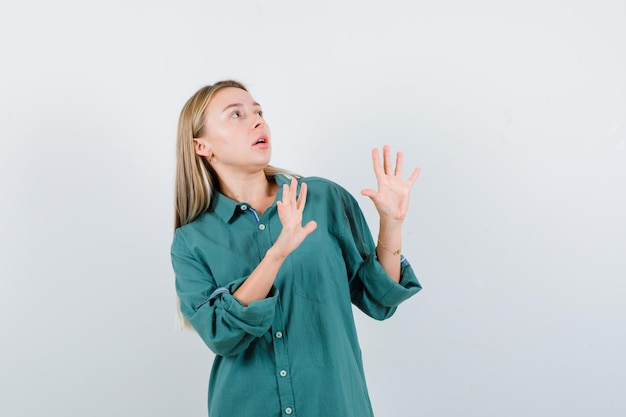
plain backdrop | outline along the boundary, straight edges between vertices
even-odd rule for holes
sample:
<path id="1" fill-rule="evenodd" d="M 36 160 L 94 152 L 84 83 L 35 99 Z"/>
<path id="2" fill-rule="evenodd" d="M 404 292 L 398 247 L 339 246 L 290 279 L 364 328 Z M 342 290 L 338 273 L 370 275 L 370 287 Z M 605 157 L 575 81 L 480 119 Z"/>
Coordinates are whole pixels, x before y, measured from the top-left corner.
<path id="1" fill-rule="evenodd" d="M 196 334 L 176 328 L 173 277 L 168 250 L 172 239 L 176 123 L 181 106 L 199 87 L 227 77 L 243 81 L 264 108 L 274 141 L 273 165 L 338 181 L 357 197 L 375 234 L 378 222 L 372 205 L 359 191 L 374 186 L 370 149 L 386 144 L 405 153 L 406 171 L 419 165 L 423 173 L 414 188 L 402 248 L 425 288 L 386 322 L 376 322 L 355 311 L 373 406 L 377 416 L 616 416 L 626 414 L 626 333 L 626 4 L 623 0 L 431 1 L 158 1 L 35 1 L 1 3 L 0 10 L 0 416 L 205 417 L 208 376 L 213 356 Z"/>

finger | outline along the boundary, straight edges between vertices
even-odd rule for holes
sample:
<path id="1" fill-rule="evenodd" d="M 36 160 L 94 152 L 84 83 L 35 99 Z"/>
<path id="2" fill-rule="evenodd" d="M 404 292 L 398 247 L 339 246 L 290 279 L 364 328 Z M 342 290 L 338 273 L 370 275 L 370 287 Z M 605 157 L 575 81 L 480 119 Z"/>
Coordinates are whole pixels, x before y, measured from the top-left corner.
<path id="1" fill-rule="evenodd" d="M 317 227 L 317 225 L 316 221 L 312 220 L 305 225 L 303 229 L 306 234 L 307 235 L 314 231 Z"/>
<path id="2" fill-rule="evenodd" d="M 307 184 L 303 182 L 300 188 L 300 192 L 296 207 L 297 207 L 297 209 L 301 211 L 303 210 L 306 203 L 307 196 L 307 192 L 308 188 L 307 189 Z"/>
<path id="3" fill-rule="evenodd" d="M 390 162 L 390 148 L 388 145 L 384 145 L 383 148 L 383 153 L 384 173 L 387 175 L 389 175 L 391 171 Z"/>
<path id="4" fill-rule="evenodd" d="M 298 185 L 298 183 L 296 179 L 292 177 L 291 185 L 291 189 L 290 194 L 291 192 L 291 200 L 292 208 L 297 208 Z"/>
<path id="5" fill-rule="evenodd" d="M 290 190 L 290 200 L 291 204 L 295 206 L 297 195 L 298 184 L 296 178 L 292 178 L 289 186 Z"/>
<path id="6" fill-rule="evenodd" d="M 402 178 L 403 162 L 403 154 L 402 152 L 398 152 L 396 156 L 396 165 L 394 175 L 399 177 Z"/>
<path id="7" fill-rule="evenodd" d="M 290 193 L 290 189 L 288 185 L 289 184 L 283 184 L 283 192 L 282 199 L 283 205 L 288 205 L 289 203 Z"/>
<path id="8" fill-rule="evenodd" d="M 380 162 L 380 157 L 379 150 L 375 147 L 372 151 L 372 158 L 374 171 L 377 178 L 383 175 L 383 169 Z"/>
<path id="9" fill-rule="evenodd" d="M 295 205 L 295 191 L 293 187 L 293 182 L 289 183 L 291 184 L 286 185 L 287 191 L 286 195 L 284 197 L 284 202 L 285 204 L 287 209 L 292 210 L 294 209 Z"/>
<path id="10" fill-rule="evenodd" d="M 372 189 L 364 189 L 361 191 L 361 195 L 366 196 L 372 198 L 376 195 L 376 191 Z"/>
<path id="11" fill-rule="evenodd" d="M 417 169 L 416 167 L 412 174 L 407 181 L 407 183 L 410 185 L 408 186 L 412 186 L 418 178 L 420 174 L 421 171 L 419 167 Z"/>

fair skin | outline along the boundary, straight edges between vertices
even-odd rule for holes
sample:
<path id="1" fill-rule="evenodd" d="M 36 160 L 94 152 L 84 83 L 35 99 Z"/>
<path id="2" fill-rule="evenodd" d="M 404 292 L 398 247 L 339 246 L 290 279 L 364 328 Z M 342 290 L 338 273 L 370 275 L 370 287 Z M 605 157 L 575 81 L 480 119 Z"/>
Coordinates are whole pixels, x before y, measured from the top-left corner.
<path id="1" fill-rule="evenodd" d="M 278 187 L 266 179 L 263 170 L 271 158 L 271 134 L 268 126 L 263 118 L 261 106 L 243 89 L 228 87 L 220 90 L 213 96 L 206 111 L 204 124 L 205 128 L 202 136 L 194 139 L 194 146 L 197 154 L 206 158 L 217 173 L 221 192 L 235 201 L 245 201 L 262 212 L 273 203 Z"/>
<path id="2" fill-rule="evenodd" d="M 218 91 L 212 98 L 205 115 L 205 130 L 202 136 L 194 139 L 195 152 L 207 159 L 217 174 L 221 192 L 235 201 L 249 203 L 261 213 L 274 202 L 279 186 L 268 180 L 263 170 L 269 163 L 271 156 L 271 135 L 262 113 L 261 107 L 247 91 L 233 87 L 228 87 Z M 410 191 L 419 174 L 419 169 L 415 169 L 406 181 L 402 179 L 403 153 L 397 153 L 395 169 L 392 165 L 389 146 L 384 146 L 382 165 L 378 149 L 372 150 L 372 158 L 378 189 L 366 189 L 361 192 L 372 200 L 380 217 L 379 240 L 377 255 L 379 261 L 392 280 L 400 282 L 400 255 L 392 252 L 402 247 L 402 226 L 408 210 Z M 299 196 L 296 196 L 297 182 L 294 178 L 289 185 L 284 185 L 282 199 L 276 203 L 282 230 L 273 246 L 266 252 L 265 256 L 246 280 L 232 295 L 246 306 L 251 302 L 265 298 L 271 290 L 279 270 L 287 256 L 296 249 L 317 226 L 314 220 L 302 226 L 302 215 L 306 203 L 307 185 L 302 183 Z"/>

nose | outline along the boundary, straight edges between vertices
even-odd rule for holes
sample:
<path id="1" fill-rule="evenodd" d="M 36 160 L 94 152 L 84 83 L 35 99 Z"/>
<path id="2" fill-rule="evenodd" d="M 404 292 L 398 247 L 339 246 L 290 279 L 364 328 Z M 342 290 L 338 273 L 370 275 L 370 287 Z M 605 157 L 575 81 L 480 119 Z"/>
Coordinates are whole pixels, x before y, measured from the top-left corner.
<path id="1" fill-rule="evenodd" d="M 264 126 L 265 123 L 263 117 L 257 114 L 254 120 L 253 124 L 253 128 L 256 129 Z"/>

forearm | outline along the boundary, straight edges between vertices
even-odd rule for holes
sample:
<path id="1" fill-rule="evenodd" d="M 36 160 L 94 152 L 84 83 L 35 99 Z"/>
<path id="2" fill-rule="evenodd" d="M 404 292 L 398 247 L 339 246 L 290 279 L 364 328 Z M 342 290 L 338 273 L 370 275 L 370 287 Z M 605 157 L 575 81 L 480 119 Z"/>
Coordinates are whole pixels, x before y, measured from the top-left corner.
<path id="1" fill-rule="evenodd" d="M 285 257 L 275 253 L 274 246 L 266 252 L 266 254 L 264 258 L 245 281 L 233 294 L 234 297 L 246 306 L 251 302 L 266 298 L 270 291 L 274 283 L 279 270 L 284 261 Z"/>
<path id="2" fill-rule="evenodd" d="M 400 250 L 402 246 L 402 222 L 389 222 L 381 219 L 380 224 L 378 240 L 376 251 L 378 259 L 383 268 L 394 282 L 400 282 L 401 265 L 400 260 Z"/>
<path id="3" fill-rule="evenodd" d="M 273 285 L 279 270 L 286 257 L 299 246 L 306 237 L 317 228 L 316 221 L 311 220 L 303 228 L 302 223 L 302 213 L 306 203 L 307 187 L 306 183 L 301 183 L 300 194 L 296 199 L 297 180 L 293 177 L 290 185 L 284 184 L 282 200 L 277 202 L 277 210 L 282 226 L 282 230 L 275 243 L 266 253 L 263 259 L 246 280 L 235 292 L 233 296 L 246 306 L 252 301 L 261 300 L 267 297 Z"/>

